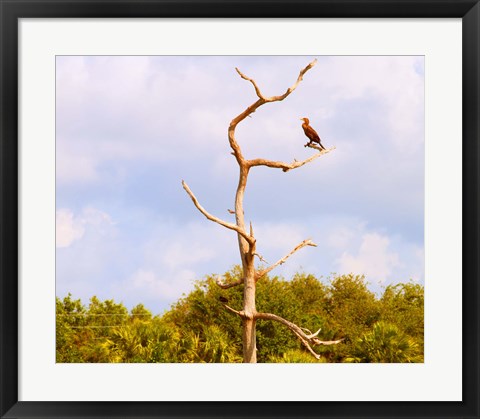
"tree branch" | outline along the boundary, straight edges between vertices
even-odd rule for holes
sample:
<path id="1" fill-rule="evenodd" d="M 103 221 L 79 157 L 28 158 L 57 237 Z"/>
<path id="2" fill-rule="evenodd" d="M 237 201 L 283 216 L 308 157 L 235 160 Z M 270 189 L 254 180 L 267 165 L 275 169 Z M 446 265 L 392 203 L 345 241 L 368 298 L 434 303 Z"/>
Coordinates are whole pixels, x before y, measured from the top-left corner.
<path id="1" fill-rule="evenodd" d="M 237 68 L 235 68 L 238 74 L 245 80 L 251 82 L 255 89 L 257 95 L 262 101 L 269 102 L 280 101 L 284 99 L 295 90 L 298 85 L 303 79 L 303 75 L 314 66 L 317 62 L 316 58 L 315 60 L 310 63 L 303 69 L 300 72 L 295 83 L 290 87 L 287 90 L 283 95 L 269 97 L 265 97 L 261 92 L 258 86 L 254 80 L 250 78 L 245 75 Z"/>
<path id="2" fill-rule="evenodd" d="M 261 166 L 266 166 L 272 168 L 279 168 L 286 172 L 290 170 L 298 168 L 335 149 L 337 147 L 331 147 L 331 148 L 324 150 L 323 149 L 319 152 L 302 161 L 295 161 L 289 164 L 284 162 L 279 161 L 275 161 L 259 158 L 245 161 L 248 167 Z"/>
<path id="3" fill-rule="evenodd" d="M 244 278 L 242 278 L 234 282 L 230 283 L 226 283 L 222 281 L 221 280 L 218 276 L 215 281 L 218 286 L 223 289 L 226 289 L 234 287 L 240 285 L 244 283 Z"/>
<path id="4" fill-rule="evenodd" d="M 316 337 L 320 331 L 320 330 L 313 334 L 307 335 L 300 327 L 293 323 L 281 317 L 274 314 L 268 313 L 255 313 L 255 319 L 260 319 L 271 320 L 279 322 L 286 326 L 299 338 L 302 343 L 316 359 L 320 359 L 320 355 L 313 350 L 311 346 L 324 345 L 330 345 L 337 344 L 343 341 L 343 339 L 336 340 L 332 341 L 322 341 Z"/>
<path id="5" fill-rule="evenodd" d="M 289 88 L 287 90 L 283 95 L 277 96 L 273 96 L 269 98 L 265 98 L 267 102 L 280 101 L 284 99 L 291 93 L 295 90 L 298 85 L 303 79 L 303 75 L 309 70 L 317 63 L 317 59 L 316 59 L 310 63 L 303 69 L 300 72 L 296 82 Z"/>
<path id="6" fill-rule="evenodd" d="M 321 330 L 321 328 L 314 333 L 312 333 L 309 329 L 305 328 L 300 328 L 305 331 L 310 335 L 307 337 L 311 338 L 316 337 L 319 333 Z"/>
<path id="7" fill-rule="evenodd" d="M 242 258 L 242 266 L 246 266 L 245 256 L 248 251 L 255 253 L 255 240 L 252 233 L 247 240 L 245 234 L 246 230 L 245 226 L 243 210 L 243 198 L 250 166 L 248 164 L 242 153 L 241 147 L 237 142 L 235 136 L 235 131 L 238 124 L 253 113 L 261 106 L 268 102 L 280 101 L 286 98 L 298 85 L 302 81 L 304 74 L 316 64 L 317 60 L 314 60 L 303 69 L 300 72 L 295 83 L 282 95 L 268 98 L 264 97 L 255 81 L 245 75 L 237 68 L 235 69 L 241 78 L 250 82 L 254 86 L 258 99 L 230 122 L 228 129 L 228 138 L 230 146 L 240 168 L 240 172 L 235 201 L 235 210 L 236 224 L 242 233 L 239 232 L 239 245 Z M 282 167 L 285 171 L 290 170 L 294 166 L 285 164 Z M 249 250 L 246 247 L 245 239 L 250 246 Z"/>
<path id="8" fill-rule="evenodd" d="M 246 76 L 237 68 L 235 68 L 235 69 L 242 79 L 249 81 L 253 84 L 256 93 L 259 98 L 265 100 L 265 98 L 261 92 L 258 86 L 254 80 Z"/>
<path id="9" fill-rule="evenodd" d="M 316 58 L 304 68 L 300 72 L 295 83 L 290 87 L 287 90 L 284 94 L 278 96 L 264 97 L 255 81 L 252 79 L 246 76 L 237 68 L 236 69 L 237 73 L 245 80 L 250 81 L 253 85 L 259 99 L 231 121 L 229 128 L 229 139 L 231 147 L 238 162 L 240 163 L 243 159 L 239 145 L 236 143 L 234 135 L 235 129 L 238 124 L 247 117 L 256 111 L 256 109 L 266 103 L 279 101 L 283 100 L 295 90 L 298 85 L 303 79 L 304 74 L 314 66 L 317 62 Z"/>
<path id="10" fill-rule="evenodd" d="M 308 147 L 313 148 L 319 151 L 322 151 L 326 149 L 320 146 L 312 142 L 311 142 L 304 144 L 304 147 Z M 333 149 L 336 147 L 331 148 Z"/>
<path id="11" fill-rule="evenodd" d="M 221 304 L 229 311 L 243 318 L 245 317 L 245 313 L 242 311 L 238 311 L 236 310 L 224 303 Z"/>
<path id="12" fill-rule="evenodd" d="M 299 244 L 288 254 L 269 267 L 260 271 L 256 273 L 256 278 L 257 280 L 272 270 L 277 266 L 283 264 L 289 257 L 302 248 L 307 246 L 311 246 L 315 247 L 317 246 L 312 240 L 308 239 L 306 239 Z"/>
<path id="13" fill-rule="evenodd" d="M 194 204 L 197 208 L 206 218 L 223 226 L 227 228 L 235 231 L 243 237 L 249 244 L 253 246 L 255 242 L 255 239 L 247 234 L 244 230 L 235 224 L 224 221 L 212 215 L 205 210 L 200 204 L 195 196 L 186 183 L 182 179 L 182 185 L 185 190 L 192 200 Z"/>
<path id="14" fill-rule="evenodd" d="M 254 256 L 257 256 L 261 262 L 263 262 L 267 264 L 269 263 L 259 254 L 257 253 L 254 253 Z"/>

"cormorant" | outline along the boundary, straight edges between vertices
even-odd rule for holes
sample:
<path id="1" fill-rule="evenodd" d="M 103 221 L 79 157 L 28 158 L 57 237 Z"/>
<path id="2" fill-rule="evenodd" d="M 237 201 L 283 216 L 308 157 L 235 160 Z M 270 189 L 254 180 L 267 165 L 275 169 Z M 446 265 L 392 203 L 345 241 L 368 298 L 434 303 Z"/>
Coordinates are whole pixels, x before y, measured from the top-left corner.
<path id="1" fill-rule="evenodd" d="M 318 143 L 323 150 L 325 150 L 325 147 L 321 144 L 321 140 L 319 136 L 315 130 L 309 125 L 309 119 L 307 118 L 299 118 L 304 121 L 302 125 L 305 135 L 309 138 L 309 142 L 307 145 L 313 142 Z"/>

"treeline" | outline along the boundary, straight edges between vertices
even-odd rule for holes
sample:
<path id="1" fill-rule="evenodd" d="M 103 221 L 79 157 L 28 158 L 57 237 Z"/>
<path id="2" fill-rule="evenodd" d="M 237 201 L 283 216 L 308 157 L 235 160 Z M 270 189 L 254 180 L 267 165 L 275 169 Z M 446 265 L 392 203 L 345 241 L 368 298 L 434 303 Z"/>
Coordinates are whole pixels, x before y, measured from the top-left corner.
<path id="1" fill-rule="evenodd" d="M 293 333 L 280 323 L 263 320 L 257 321 L 257 340 L 258 362 L 395 362 L 423 362 L 424 332 L 424 286 L 411 282 L 387 286 L 379 297 L 370 291 L 362 276 L 346 275 L 335 277 L 327 284 L 308 274 L 296 274 L 290 282 L 277 277 L 265 277 L 257 283 L 257 310 L 276 314 L 312 332 L 321 328 L 320 340 L 345 339 L 339 344 L 314 348 L 322 357 L 318 361 L 304 349 Z M 219 300 L 227 299 L 229 306 L 240 309 L 243 289 L 239 286 L 225 290 L 218 287 L 212 276 L 196 283 L 193 291 L 179 300 L 165 314 L 155 316 L 140 303 L 129 312 L 124 305 L 111 300 L 101 301 L 93 296 L 87 306 L 70 296 L 56 299 L 56 360 L 61 363 L 108 362 L 135 363 L 204 363 L 242 362 L 241 321 L 239 317 L 227 311 Z M 241 276 L 238 267 L 223 275 L 227 282 L 234 281 Z"/>

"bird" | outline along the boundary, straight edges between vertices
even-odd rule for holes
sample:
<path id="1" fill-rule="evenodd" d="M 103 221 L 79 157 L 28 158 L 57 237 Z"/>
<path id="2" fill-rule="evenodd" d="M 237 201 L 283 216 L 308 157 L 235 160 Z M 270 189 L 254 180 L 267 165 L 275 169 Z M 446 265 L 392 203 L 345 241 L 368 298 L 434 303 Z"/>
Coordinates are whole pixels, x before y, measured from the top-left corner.
<path id="1" fill-rule="evenodd" d="M 318 143 L 323 150 L 325 150 L 325 147 L 321 144 L 321 140 L 319 136 L 315 130 L 309 125 L 309 119 L 304 117 L 305 118 L 299 118 L 304 121 L 302 125 L 305 134 L 309 139 L 309 143 L 305 145 L 308 145 L 313 142 Z"/>

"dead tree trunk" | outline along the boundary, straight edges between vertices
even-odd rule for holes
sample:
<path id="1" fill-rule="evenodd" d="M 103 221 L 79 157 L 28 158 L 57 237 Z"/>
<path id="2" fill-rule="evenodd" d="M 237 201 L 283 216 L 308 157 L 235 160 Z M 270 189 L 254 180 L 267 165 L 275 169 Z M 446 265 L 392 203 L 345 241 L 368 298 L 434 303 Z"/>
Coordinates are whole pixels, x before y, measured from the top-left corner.
<path id="1" fill-rule="evenodd" d="M 316 59 L 301 70 L 295 83 L 280 96 L 265 97 L 254 80 L 246 76 L 237 68 L 236 70 L 242 79 L 249 81 L 254 87 L 258 99 L 240 114 L 231 121 L 228 130 L 228 139 L 239 168 L 239 179 L 235 199 L 235 224 L 224 221 L 208 213 L 200 204 L 186 183 L 182 181 L 183 186 L 197 208 L 206 218 L 232 230 L 236 231 L 237 235 L 243 271 L 243 279 L 232 283 L 225 283 L 220 280 L 216 281 L 219 287 L 228 288 L 244 284 L 243 310 L 237 310 L 223 303 L 227 310 L 241 317 L 243 322 L 243 363 L 256 363 L 256 332 L 255 328 L 257 319 L 272 320 L 282 323 L 292 331 L 318 360 L 319 356 L 311 347 L 322 344 L 326 345 L 338 343 L 342 340 L 330 341 L 322 341 L 316 337 L 320 331 L 313 333 L 294 324 L 274 314 L 257 312 L 255 302 L 256 282 L 277 266 L 285 262 L 293 253 L 306 246 L 317 246 L 310 240 L 305 240 L 299 244 L 288 254 L 270 266 L 260 271 L 255 269 L 255 256 L 261 258 L 256 251 L 256 241 L 251 222 L 248 231 L 245 225 L 243 202 L 249 172 L 252 167 L 261 166 L 281 169 L 285 172 L 300 167 L 329 152 L 336 147 L 320 151 L 305 160 L 288 163 L 258 158 L 250 160 L 245 159 L 235 137 L 235 132 L 237 125 L 263 105 L 272 102 L 282 101 L 292 93 L 303 79 L 304 74 L 316 64 Z"/>

